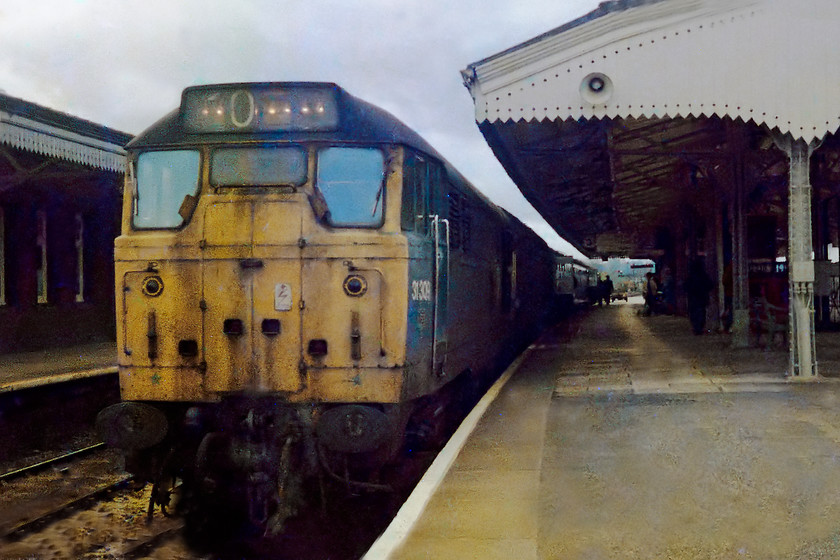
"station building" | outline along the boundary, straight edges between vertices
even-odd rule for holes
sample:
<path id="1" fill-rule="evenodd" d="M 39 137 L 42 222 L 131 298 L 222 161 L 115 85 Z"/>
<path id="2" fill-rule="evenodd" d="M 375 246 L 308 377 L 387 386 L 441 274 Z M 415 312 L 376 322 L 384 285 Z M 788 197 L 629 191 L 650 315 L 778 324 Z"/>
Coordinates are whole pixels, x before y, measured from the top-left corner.
<path id="1" fill-rule="evenodd" d="M 124 175 L 125 153 L 122 148 L 133 136 L 20 99 L 0 94 L 0 326 L 0 354 L 112 340 L 115 336 L 113 242 L 119 231 L 119 210 Z"/>
<path id="2" fill-rule="evenodd" d="M 835 329 L 840 325 L 838 248 L 840 244 L 840 56 L 834 36 L 840 17 L 840 4 L 831 0 L 612 0 L 581 18 L 470 65 L 461 73 L 474 101 L 476 122 L 492 150 L 528 200 L 564 238 L 590 257 L 622 256 L 654 259 L 663 283 L 670 278 L 676 311 L 686 312 L 685 284 L 691 263 L 700 263 L 716 286 L 707 309 L 710 326 L 731 329 L 733 347 L 759 344 L 763 330 L 774 330 L 778 320 L 790 354 L 788 376 L 811 380 L 819 374 L 815 345 L 816 328 Z"/>

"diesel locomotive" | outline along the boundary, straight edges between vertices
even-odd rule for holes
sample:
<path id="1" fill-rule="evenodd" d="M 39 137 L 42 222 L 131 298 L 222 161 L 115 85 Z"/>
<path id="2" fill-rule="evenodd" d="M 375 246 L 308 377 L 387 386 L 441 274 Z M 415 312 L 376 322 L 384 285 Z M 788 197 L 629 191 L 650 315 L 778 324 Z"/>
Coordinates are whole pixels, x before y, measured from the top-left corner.
<path id="1" fill-rule="evenodd" d="M 380 469 L 398 460 L 407 441 L 434 440 L 448 408 L 485 382 L 534 337 L 554 307 L 558 255 L 521 222 L 487 200 L 416 133 L 385 111 L 356 98 L 332 83 L 280 83 L 211 84 L 184 89 L 179 107 L 129 142 L 121 234 L 115 242 L 118 361 L 122 402 L 101 411 L 97 423 L 107 442 L 125 451 L 127 469 L 153 485 L 151 508 L 172 509 L 176 492 L 190 523 L 203 523 L 214 511 L 239 512 L 251 525 L 267 529 L 278 526 L 307 499 L 307 489 L 334 480 L 354 490 L 384 489 Z"/>

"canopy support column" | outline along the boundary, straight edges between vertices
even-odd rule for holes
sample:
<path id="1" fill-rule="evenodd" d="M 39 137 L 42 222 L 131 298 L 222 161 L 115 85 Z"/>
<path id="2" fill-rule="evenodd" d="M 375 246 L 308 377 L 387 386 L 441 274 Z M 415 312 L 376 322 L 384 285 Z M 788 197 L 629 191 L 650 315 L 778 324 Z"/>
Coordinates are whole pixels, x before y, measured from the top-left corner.
<path id="1" fill-rule="evenodd" d="M 748 266 L 745 206 L 745 182 L 744 159 L 742 154 L 734 159 L 733 164 L 734 195 L 732 203 L 732 269 L 733 295 L 732 308 L 733 318 L 731 344 L 733 348 L 745 348 L 750 345 L 749 334 Z"/>
<path id="2" fill-rule="evenodd" d="M 815 347 L 814 302 L 814 289 L 815 269 L 812 254 L 813 249 L 812 234 L 811 206 L 812 188 L 810 182 L 810 157 L 814 148 L 802 140 L 794 140 L 787 136 L 781 144 L 789 156 L 789 176 L 788 249 L 790 345 L 790 366 L 789 375 L 793 378 L 801 380 L 816 379 L 818 372 Z"/>

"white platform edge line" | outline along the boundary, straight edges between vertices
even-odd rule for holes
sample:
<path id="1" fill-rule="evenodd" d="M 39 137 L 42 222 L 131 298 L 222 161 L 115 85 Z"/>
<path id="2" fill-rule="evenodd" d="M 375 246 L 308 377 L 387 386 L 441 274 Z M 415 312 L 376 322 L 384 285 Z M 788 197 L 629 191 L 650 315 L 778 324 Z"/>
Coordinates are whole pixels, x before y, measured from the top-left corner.
<path id="1" fill-rule="evenodd" d="M 532 349 L 533 345 L 527 348 L 505 371 L 502 375 L 490 388 L 466 417 L 427 470 L 385 531 L 381 534 L 361 560 L 387 560 L 400 547 L 422 514 L 454 462 L 467 440 L 490 405 Z"/>

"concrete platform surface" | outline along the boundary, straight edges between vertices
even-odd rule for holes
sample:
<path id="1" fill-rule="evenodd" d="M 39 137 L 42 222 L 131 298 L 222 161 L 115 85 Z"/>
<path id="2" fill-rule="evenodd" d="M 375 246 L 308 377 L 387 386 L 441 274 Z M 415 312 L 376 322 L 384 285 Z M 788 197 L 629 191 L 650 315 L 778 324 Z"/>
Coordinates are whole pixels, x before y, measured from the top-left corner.
<path id="1" fill-rule="evenodd" d="M 85 377 L 113 374 L 117 373 L 117 351 L 115 342 L 101 342 L 69 347 L 22 353 L 0 354 L 0 393 L 18 390 Z"/>
<path id="2" fill-rule="evenodd" d="M 788 359 L 787 348 L 731 350 L 727 335 L 693 336 L 685 317 L 642 317 L 632 304 L 593 309 L 570 330 L 559 327 L 539 340 L 496 390 L 498 395 L 464 432 L 462 426 L 386 532 L 364 558 L 446 559 L 741 559 L 840 558 L 840 382 L 822 377 L 814 381 L 791 381 L 784 377 Z M 836 336 L 819 341 L 834 346 Z M 835 372 L 836 362 L 821 364 Z"/>

